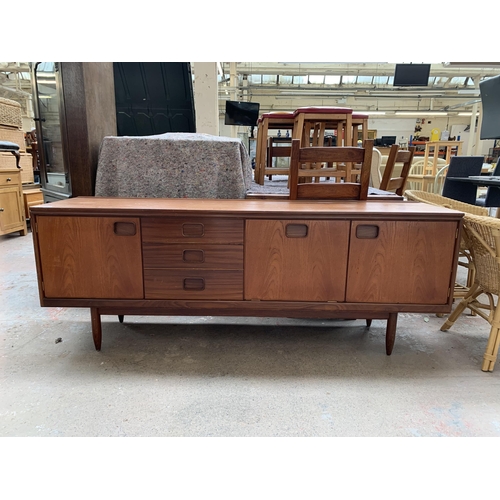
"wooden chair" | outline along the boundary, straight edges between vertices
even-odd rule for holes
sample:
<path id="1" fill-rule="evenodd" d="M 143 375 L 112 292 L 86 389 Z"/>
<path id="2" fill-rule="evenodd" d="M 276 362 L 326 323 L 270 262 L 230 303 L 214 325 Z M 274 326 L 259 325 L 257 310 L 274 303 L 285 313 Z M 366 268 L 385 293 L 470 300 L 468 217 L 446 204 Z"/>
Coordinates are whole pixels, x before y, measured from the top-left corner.
<path id="1" fill-rule="evenodd" d="M 417 191 L 407 190 L 404 194 L 407 199 L 411 201 L 416 201 L 441 206 L 466 213 L 481 216 L 488 216 L 488 209 L 474 205 L 469 204 L 445 197 L 441 195 L 424 191 Z M 466 234 L 462 232 L 459 250 L 459 257 L 463 259 L 459 260 L 457 264 L 467 269 L 467 277 L 466 284 L 455 283 L 453 298 L 462 298 L 469 292 L 470 288 L 474 282 L 475 276 L 475 268 L 471 253 L 471 246 Z"/>
<path id="2" fill-rule="evenodd" d="M 290 166 L 290 200 L 305 199 L 318 199 L 367 200 L 372 158 L 373 140 L 366 140 L 363 148 L 353 147 L 301 147 L 300 140 L 294 139 L 292 143 Z M 318 168 L 302 168 L 302 164 L 312 164 L 321 165 L 328 162 L 347 163 L 358 163 L 362 165 L 359 182 L 337 182 L 299 183 L 299 178 L 318 177 Z M 334 176 L 338 174 L 337 169 L 321 168 L 319 171 L 321 176 Z"/>
<path id="3" fill-rule="evenodd" d="M 409 150 L 400 150 L 398 145 L 392 145 L 386 165 L 380 186 L 380 190 L 391 191 L 395 190 L 396 194 L 402 196 L 404 192 L 407 180 L 410 170 L 415 151 L 415 146 L 407 148 Z M 393 176 L 396 164 L 397 163 L 403 163 L 403 165 L 399 176 Z"/>
<path id="4" fill-rule="evenodd" d="M 483 359 L 482 371 L 489 372 L 493 371 L 500 344 L 500 308 L 498 304 L 500 292 L 500 220 L 496 218 L 487 216 L 479 216 L 465 213 L 463 221 L 463 229 L 470 241 L 472 252 L 472 256 L 476 272 L 474 282 L 467 294 L 463 298 L 440 329 L 444 331 L 449 330 L 464 310 L 468 308 L 489 322 L 491 326 L 489 337 Z"/>

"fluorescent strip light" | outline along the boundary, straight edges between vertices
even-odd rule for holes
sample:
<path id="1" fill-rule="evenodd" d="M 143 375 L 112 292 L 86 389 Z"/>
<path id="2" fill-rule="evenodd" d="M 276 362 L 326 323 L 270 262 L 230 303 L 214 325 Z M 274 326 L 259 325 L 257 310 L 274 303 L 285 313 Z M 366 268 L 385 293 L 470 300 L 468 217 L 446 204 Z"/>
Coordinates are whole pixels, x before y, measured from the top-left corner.
<path id="1" fill-rule="evenodd" d="M 395 113 L 396 115 L 417 116 L 446 116 L 449 114 L 446 112 L 436 112 L 430 111 L 412 112 L 396 111 Z"/>

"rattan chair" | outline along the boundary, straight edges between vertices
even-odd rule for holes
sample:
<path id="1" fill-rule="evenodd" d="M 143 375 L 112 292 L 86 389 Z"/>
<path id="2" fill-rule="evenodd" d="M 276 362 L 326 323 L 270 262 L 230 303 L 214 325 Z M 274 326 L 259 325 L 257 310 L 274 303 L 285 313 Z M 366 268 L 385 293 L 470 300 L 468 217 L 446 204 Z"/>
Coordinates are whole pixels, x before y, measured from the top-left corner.
<path id="1" fill-rule="evenodd" d="M 490 323 L 491 327 L 490 333 L 483 359 L 482 371 L 493 371 L 500 344 L 500 308 L 498 302 L 500 291 L 500 220 L 496 218 L 487 216 L 479 216 L 465 213 L 463 223 L 464 231 L 468 238 L 476 271 L 474 282 L 465 296 L 458 304 L 441 328 L 442 332 L 448 330 L 455 322 L 467 307 Z"/>
<path id="2" fill-rule="evenodd" d="M 468 204 L 433 193 L 422 191 L 417 191 L 407 190 L 404 195 L 408 200 L 421 202 L 441 206 L 466 213 L 482 216 L 488 216 L 488 209 L 474 205 Z M 469 241 L 466 234 L 462 231 L 462 237 L 460 243 L 459 256 L 465 259 L 459 260 L 458 265 L 467 268 L 467 277 L 466 284 L 455 283 L 454 292 L 454 298 L 461 298 L 465 296 L 474 282 L 475 272 L 474 263 L 471 254 Z"/>

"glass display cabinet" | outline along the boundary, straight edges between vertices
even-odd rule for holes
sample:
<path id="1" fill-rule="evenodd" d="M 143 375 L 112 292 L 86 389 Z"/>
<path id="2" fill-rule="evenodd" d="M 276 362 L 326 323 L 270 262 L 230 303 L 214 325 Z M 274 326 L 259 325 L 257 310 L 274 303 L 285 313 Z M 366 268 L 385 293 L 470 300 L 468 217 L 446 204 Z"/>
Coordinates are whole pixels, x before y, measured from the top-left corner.
<path id="1" fill-rule="evenodd" d="M 40 164 L 40 181 L 45 203 L 77 196 L 93 196 L 95 192 L 95 181 L 99 148 L 103 138 L 109 135 L 116 135 L 116 113 L 113 63 L 73 62 L 32 62 L 30 66 L 33 91 L 33 107 Z"/>
<path id="2" fill-rule="evenodd" d="M 32 74 L 35 121 L 40 164 L 40 178 L 41 188 L 46 202 L 71 197 L 71 187 L 68 167 L 69 163 L 67 157 L 67 141 L 63 135 L 65 131 L 64 103 L 63 98 L 61 76 L 59 64 L 54 62 L 35 62 L 31 68 Z"/>

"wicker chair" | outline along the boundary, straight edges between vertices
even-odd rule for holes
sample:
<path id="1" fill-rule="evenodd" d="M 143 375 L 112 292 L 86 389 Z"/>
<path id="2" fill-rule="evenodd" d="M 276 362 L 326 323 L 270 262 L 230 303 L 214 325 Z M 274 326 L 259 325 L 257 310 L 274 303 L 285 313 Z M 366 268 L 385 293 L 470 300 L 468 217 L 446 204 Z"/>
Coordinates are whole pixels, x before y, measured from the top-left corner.
<path id="1" fill-rule="evenodd" d="M 448 330 L 467 307 L 490 323 L 491 327 L 489 338 L 483 360 L 482 371 L 491 372 L 493 370 L 498 353 L 500 342 L 500 308 L 498 304 L 500 289 L 500 220 L 493 217 L 472 215 L 465 213 L 463 222 L 464 230 L 468 238 L 476 271 L 474 283 L 441 328 L 442 332 Z"/>
<path id="2" fill-rule="evenodd" d="M 465 203 L 441 196 L 441 195 L 424 191 L 417 191 L 407 190 L 404 195 L 408 200 L 417 201 L 435 205 L 441 206 L 466 213 L 481 216 L 488 216 L 488 209 L 478 206 Z M 462 237 L 460 242 L 459 257 L 465 258 L 465 260 L 459 260 L 457 264 L 468 269 L 466 285 L 455 283 L 453 298 L 461 298 L 465 296 L 474 282 L 475 271 L 470 249 L 470 245 L 467 234 L 462 231 Z"/>

